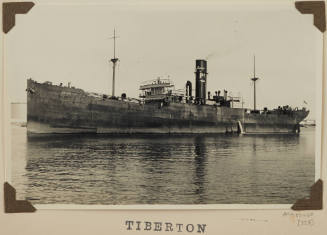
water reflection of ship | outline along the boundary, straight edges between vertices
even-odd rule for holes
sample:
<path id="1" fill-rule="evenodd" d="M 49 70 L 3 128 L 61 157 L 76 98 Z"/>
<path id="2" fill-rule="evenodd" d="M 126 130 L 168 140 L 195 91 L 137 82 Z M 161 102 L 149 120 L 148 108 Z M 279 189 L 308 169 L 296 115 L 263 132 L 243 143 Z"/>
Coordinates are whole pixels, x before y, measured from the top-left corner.
<path id="1" fill-rule="evenodd" d="M 308 162 L 308 151 L 314 140 L 307 132 L 314 133 L 313 129 L 306 129 L 304 135 L 262 135 L 238 137 L 221 135 L 209 136 L 202 135 L 161 138 L 147 137 L 107 137 L 96 135 L 79 137 L 75 135 L 71 136 L 52 135 L 48 138 L 28 138 L 28 149 L 26 167 L 22 168 L 28 184 L 27 197 L 32 200 L 39 198 L 42 190 L 42 203 L 49 203 L 59 200 L 54 193 L 62 189 L 65 193 L 64 200 L 75 203 L 82 203 L 82 199 L 88 204 L 93 200 L 98 203 L 115 204 L 145 204 L 152 203 L 165 204 L 193 204 L 231 202 L 230 200 L 240 203 L 259 203 L 258 198 L 248 198 L 247 195 L 260 195 L 264 197 L 273 193 L 277 186 L 270 183 L 270 177 L 278 177 L 284 182 L 284 177 L 291 179 L 288 174 L 290 169 L 299 176 L 299 180 L 303 179 L 304 169 L 299 170 L 290 163 L 289 159 L 299 162 Z M 283 169 L 284 175 L 272 174 L 285 163 L 287 169 Z M 314 176 L 314 170 L 309 167 L 309 174 Z M 279 152 L 278 156 L 274 156 L 274 152 Z"/>
<path id="2" fill-rule="evenodd" d="M 196 203 L 204 203 L 205 201 L 206 181 L 206 174 L 207 156 L 205 138 L 204 136 L 196 136 L 194 140 L 195 150 L 194 148 L 195 157 L 194 161 L 195 165 L 195 172 L 194 183 L 196 187 L 195 191 L 195 195 L 198 195 L 198 202 Z"/>

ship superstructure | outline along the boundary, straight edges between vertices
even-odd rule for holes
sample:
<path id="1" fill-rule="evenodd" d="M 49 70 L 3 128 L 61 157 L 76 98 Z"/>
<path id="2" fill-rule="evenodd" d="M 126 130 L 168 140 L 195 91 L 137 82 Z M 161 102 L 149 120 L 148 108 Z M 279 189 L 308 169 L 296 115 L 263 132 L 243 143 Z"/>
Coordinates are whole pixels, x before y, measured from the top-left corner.
<path id="1" fill-rule="evenodd" d="M 177 90 L 175 90 L 175 87 L 173 83 L 170 79 L 161 79 L 159 76 L 157 79 L 146 81 L 142 83 L 139 89 L 142 92 L 139 97 L 146 103 L 162 101 L 167 102 L 180 102 L 183 100 L 184 94 Z"/>

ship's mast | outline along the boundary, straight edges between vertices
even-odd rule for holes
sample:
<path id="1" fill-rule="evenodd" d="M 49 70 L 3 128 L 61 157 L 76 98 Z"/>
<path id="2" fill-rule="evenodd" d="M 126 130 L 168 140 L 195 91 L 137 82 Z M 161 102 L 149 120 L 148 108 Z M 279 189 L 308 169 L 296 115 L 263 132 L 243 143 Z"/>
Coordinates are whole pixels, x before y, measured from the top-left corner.
<path id="1" fill-rule="evenodd" d="M 250 79 L 253 81 L 254 87 L 254 110 L 256 110 L 256 81 L 260 78 L 256 77 L 255 72 L 255 54 L 254 57 L 254 74 L 253 78 Z"/>
<path id="2" fill-rule="evenodd" d="M 114 56 L 111 60 L 111 61 L 113 64 L 113 71 L 112 86 L 112 95 L 114 98 L 115 94 L 115 72 L 116 64 L 118 60 L 118 58 L 116 58 L 115 51 L 116 39 L 117 37 L 115 33 L 115 28 L 114 30 L 114 34 L 113 38 L 114 42 Z"/>

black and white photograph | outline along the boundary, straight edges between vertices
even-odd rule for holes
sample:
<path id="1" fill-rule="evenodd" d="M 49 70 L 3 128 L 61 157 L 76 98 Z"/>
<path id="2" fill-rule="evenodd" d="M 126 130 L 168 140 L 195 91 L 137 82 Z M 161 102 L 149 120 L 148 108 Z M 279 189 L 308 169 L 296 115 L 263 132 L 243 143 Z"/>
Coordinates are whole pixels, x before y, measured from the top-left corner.
<path id="1" fill-rule="evenodd" d="M 35 4 L 27 14 L 16 15 L 16 25 L 3 37 L 6 87 L 10 112 L 10 156 L 7 160 L 7 179 L 16 190 L 18 200 L 26 200 L 39 206 L 63 205 L 140 206 L 187 206 L 191 208 L 218 208 L 223 205 L 272 206 L 289 209 L 298 199 L 310 197 L 310 188 L 320 177 L 322 81 L 322 33 L 313 24 L 312 15 L 303 15 L 291 4 L 246 4 L 210 3 L 202 4 L 197 1 L 189 4 L 156 1 L 148 4 L 121 3 L 101 4 Z"/>

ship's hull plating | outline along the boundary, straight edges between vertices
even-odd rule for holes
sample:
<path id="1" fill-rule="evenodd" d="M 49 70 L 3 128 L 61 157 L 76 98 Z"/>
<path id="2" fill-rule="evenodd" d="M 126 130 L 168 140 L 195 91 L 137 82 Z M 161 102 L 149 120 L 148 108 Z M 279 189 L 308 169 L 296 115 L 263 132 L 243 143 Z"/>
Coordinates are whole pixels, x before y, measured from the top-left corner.
<path id="1" fill-rule="evenodd" d="M 177 103 L 171 103 L 167 105 L 162 105 L 157 103 L 149 104 L 141 104 L 134 102 L 106 99 L 94 96 L 87 93 L 80 89 L 71 88 L 38 83 L 32 80 L 28 80 L 27 97 L 27 128 L 29 133 L 98 133 L 121 134 L 133 134 L 137 133 L 144 134 L 180 134 L 240 132 L 242 129 L 245 134 L 274 133 L 297 133 L 299 129 L 299 123 L 308 115 L 308 111 L 301 110 L 292 112 L 291 114 L 250 114 L 239 108 L 218 107 L 210 105 L 200 105 Z"/>

